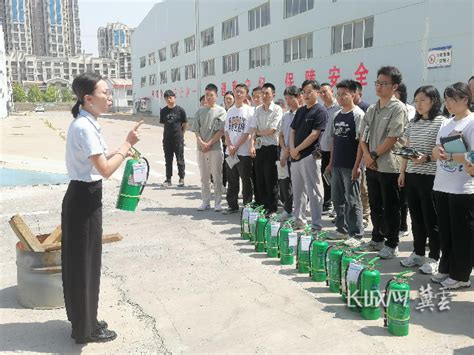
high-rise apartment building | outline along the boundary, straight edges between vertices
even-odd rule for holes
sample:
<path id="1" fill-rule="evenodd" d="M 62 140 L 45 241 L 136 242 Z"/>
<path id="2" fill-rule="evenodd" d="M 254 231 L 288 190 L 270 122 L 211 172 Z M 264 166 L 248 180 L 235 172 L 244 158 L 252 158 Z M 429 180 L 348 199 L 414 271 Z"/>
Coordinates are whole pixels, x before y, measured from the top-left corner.
<path id="1" fill-rule="evenodd" d="M 81 53 L 80 27 L 78 4 L 78 0 L 2 0 L 0 3 L 0 17 L 3 24 L 5 44 L 7 54 L 18 52 L 40 56 L 60 57 L 67 56 L 74 56 Z"/>
<path id="2" fill-rule="evenodd" d="M 110 23 L 105 27 L 100 27 L 97 33 L 98 41 L 99 57 L 113 59 L 117 61 L 118 73 L 118 77 L 124 79 L 131 79 L 131 60 L 130 37 L 132 30 L 127 26 L 121 23 Z"/>

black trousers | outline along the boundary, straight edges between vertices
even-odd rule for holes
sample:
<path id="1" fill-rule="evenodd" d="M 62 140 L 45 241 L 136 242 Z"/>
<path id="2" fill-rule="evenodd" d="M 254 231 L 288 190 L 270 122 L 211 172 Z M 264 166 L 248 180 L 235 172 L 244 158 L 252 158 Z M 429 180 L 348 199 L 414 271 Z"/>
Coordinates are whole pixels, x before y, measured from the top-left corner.
<path id="1" fill-rule="evenodd" d="M 281 200 L 282 201 L 284 206 L 284 210 L 289 214 L 291 214 L 293 209 L 293 199 L 291 179 L 291 171 L 290 169 L 291 163 L 288 159 L 286 167 L 288 169 L 289 177 L 284 179 L 278 179 L 280 201 Z"/>
<path id="2" fill-rule="evenodd" d="M 372 240 L 376 242 L 381 242 L 386 239 L 385 245 L 392 248 L 397 247 L 399 242 L 400 216 L 399 187 L 398 189 L 398 174 L 394 173 L 382 173 L 368 168 L 366 172 L 369 197 L 369 201 L 371 212 L 371 218 L 373 226 L 372 236 Z"/>
<path id="3" fill-rule="evenodd" d="M 400 209 L 400 231 L 407 231 L 408 229 L 407 221 L 408 213 L 408 212 L 407 192 L 405 187 L 401 187 L 403 188 L 399 188 Z"/>
<path id="4" fill-rule="evenodd" d="M 184 145 L 184 139 L 181 137 L 171 137 L 163 140 L 163 148 L 165 157 L 166 173 L 166 179 L 170 180 L 173 174 L 173 169 L 172 167 L 174 154 L 176 156 L 176 160 L 178 169 L 178 175 L 180 179 L 184 179 L 185 175 Z"/>
<path id="5" fill-rule="evenodd" d="M 331 186 L 324 180 L 326 179 L 321 179 L 323 180 L 324 196 L 323 205 L 323 209 L 325 209 L 330 208 L 332 204 L 331 195 Z M 330 151 L 321 151 L 322 155 L 321 160 L 321 174 L 324 174 L 324 172 L 330 161 L 331 153 Z"/>
<path id="6" fill-rule="evenodd" d="M 270 213 L 277 212 L 278 206 L 277 207 L 278 199 L 278 177 L 276 163 L 278 159 L 278 152 L 276 144 L 269 146 L 263 146 L 256 151 L 255 165 L 256 181 L 256 190 L 260 191 L 256 198 L 257 205 L 263 205 L 266 211 Z"/>
<path id="7" fill-rule="evenodd" d="M 435 198 L 438 215 L 438 220 L 441 248 L 442 252 L 439 265 L 439 272 L 449 274 L 452 279 L 459 281 L 468 281 L 469 279 L 472 267 L 472 259 L 474 255 L 474 194 L 453 194 L 435 191 Z"/>
<path id="8" fill-rule="evenodd" d="M 420 256 L 424 256 L 427 237 L 429 241 L 429 257 L 438 261 L 440 254 L 440 243 L 438 225 L 438 219 L 434 201 L 433 186 L 435 176 L 431 175 L 411 173 L 406 173 L 405 188 L 412 224 L 412 232 L 414 240 L 414 252 Z"/>
<path id="9" fill-rule="evenodd" d="M 61 248 L 63 289 L 67 316 L 72 325 L 72 335 L 75 339 L 89 337 L 98 327 L 97 314 L 100 284 L 102 245 L 102 180 L 96 182 L 88 183 L 77 181 L 70 182 L 62 204 L 61 222 L 62 230 L 62 241 Z"/>
<path id="10" fill-rule="evenodd" d="M 260 201 L 260 195 L 257 184 L 256 173 L 256 158 L 251 158 L 252 170 L 251 175 L 252 173 L 252 183 L 253 187 L 254 199 L 256 201 Z"/>
<path id="11" fill-rule="evenodd" d="M 239 209 L 238 200 L 238 196 L 240 188 L 240 180 L 242 180 L 242 190 L 243 204 L 246 205 L 252 202 L 253 193 L 252 180 L 252 164 L 251 157 L 238 155 L 240 161 L 231 169 L 225 161 L 225 167 L 227 171 L 226 175 L 228 184 L 226 197 L 229 207 L 233 209 Z"/>

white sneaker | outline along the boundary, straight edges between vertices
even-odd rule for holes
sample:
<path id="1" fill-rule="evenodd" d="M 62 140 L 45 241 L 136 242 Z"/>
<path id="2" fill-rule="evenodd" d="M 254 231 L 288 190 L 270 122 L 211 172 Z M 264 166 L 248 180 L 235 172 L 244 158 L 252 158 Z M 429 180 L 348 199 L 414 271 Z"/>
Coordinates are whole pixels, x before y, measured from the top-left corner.
<path id="1" fill-rule="evenodd" d="M 389 247 L 385 245 L 379 252 L 378 255 L 383 259 L 391 259 L 396 256 L 398 255 L 398 247 L 394 248 Z"/>
<path id="2" fill-rule="evenodd" d="M 470 280 L 466 281 L 467 282 L 455 280 L 448 277 L 448 278 L 440 283 L 443 289 L 444 288 L 449 290 L 464 288 L 468 288 L 472 285 L 471 284 Z"/>
<path id="3" fill-rule="evenodd" d="M 400 261 L 400 264 L 405 267 L 410 267 L 419 266 L 423 265 L 425 261 L 425 258 L 426 257 L 417 255 L 415 252 L 412 252 L 409 257 L 405 258 L 404 259 Z"/>
<path id="4" fill-rule="evenodd" d="M 400 231 L 399 234 L 399 238 L 405 237 L 409 236 L 409 231 L 407 230 L 405 231 Z"/>
<path id="5" fill-rule="evenodd" d="M 215 206 L 214 210 L 217 212 L 218 212 L 222 211 L 222 207 L 220 203 L 216 203 Z"/>
<path id="6" fill-rule="evenodd" d="M 433 274 L 437 273 L 438 269 L 439 262 L 431 258 L 426 258 L 424 263 L 419 269 L 422 273 L 427 274 Z"/>
<path id="7" fill-rule="evenodd" d="M 296 220 L 294 223 L 293 228 L 295 230 L 300 230 L 305 228 L 306 227 L 306 223 L 304 221 L 300 220 Z"/>
<path id="8" fill-rule="evenodd" d="M 347 240 L 343 242 L 343 244 L 349 247 L 354 248 L 360 247 L 362 245 L 362 241 L 359 239 L 352 237 Z"/>
<path id="9" fill-rule="evenodd" d="M 202 204 L 196 209 L 199 211 L 203 211 L 208 210 L 210 209 L 210 205 L 208 204 L 202 203 L 204 204 Z"/>
<path id="10" fill-rule="evenodd" d="M 432 276 L 431 277 L 431 281 L 438 284 L 442 282 L 449 278 L 449 274 L 441 273 L 438 272 L 438 273 Z"/>

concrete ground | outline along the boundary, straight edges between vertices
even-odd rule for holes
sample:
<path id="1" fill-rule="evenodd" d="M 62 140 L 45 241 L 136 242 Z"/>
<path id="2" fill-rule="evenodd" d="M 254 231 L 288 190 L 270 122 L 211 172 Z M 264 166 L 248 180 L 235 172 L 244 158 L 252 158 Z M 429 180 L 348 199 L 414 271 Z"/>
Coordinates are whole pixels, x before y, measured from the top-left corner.
<path id="1" fill-rule="evenodd" d="M 250 243 L 240 239 L 239 215 L 226 216 L 213 211 L 199 212 L 195 209 L 200 203 L 199 175 L 195 155 L 195 140 L 192 133 L 186 134 L 186 187 L 161 188 L 160 184 L 164 179 L 164 160 L 161 143 L 162 129 L 154 124 L 154 119 L 148 118 L 142 130 L 143 136 L 137 147 L 150 161 L 152 168 L 149 184 L 135 214 L 121 211 L 114 208 L 122 172 L 118 171 L 104 186 L 104 233 L 120 232 L 124 237 L 121 242 L 104 245 L 99 314 L 119 336 L 111 343 L 80 346 L 73 343 L 64 309 L 42 310 L 25 309 L 16 302 L 16 237 L 7 223 L 11 216 L 20 212 L 35 234 L 50 233 L 60 221 L 61 202 L 67 185 L 16 187 L 1 188 L 0 225 L 2 247 L 0 253 L 0 352 L 21 351 L 55 353 L 83 352 L 90 353 L 125 353 L 130 352 L 153 353 L 447 353 L 474 354 L 474 289 L 452 292 L 448 310 L 439 312 L 437 304 L 442 298 L 433 298 L 434 309 L 416 310 L 421 301 L 418 289 L 429 284 L 429 276 L 416 273 L 412 281 L 410 334 L 403 338 L 391 336 L 383 326 L 383 320 L 366 321 L 346 307 L 339 295 L 331 293 L 323 283 L 312 282 L 306 274 L 298 274 L 293 266 L 281 266 L 277 260 L 255 252 Z M 45 113 L 0 120 L 1 148 L 0 167 L 64 173 L 64 137 L 71 118 L 69 113 Z M 136 118 L 106 116 L 100 120 L 105 138 L 111 149 L 121 143 Z M 379 263 L 383 283 L 402 269 L 398 261 L 410 253 L 413 239 L 409 236 L 401 239 L 399 258 Z M 329 219 L 325 218 L 325 227 L 334 228 Z M 431 284 L 434 296 L 440 288 Z M 173 182 L 177 183 L 176 170 Z"/>

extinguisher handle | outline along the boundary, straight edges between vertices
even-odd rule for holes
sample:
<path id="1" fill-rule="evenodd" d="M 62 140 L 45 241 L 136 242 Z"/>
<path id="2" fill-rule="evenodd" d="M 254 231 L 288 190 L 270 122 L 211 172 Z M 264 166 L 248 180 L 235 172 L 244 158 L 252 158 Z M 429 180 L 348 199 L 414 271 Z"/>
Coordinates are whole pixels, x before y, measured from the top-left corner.
<path id="1" fill-rule="evenodd" d="M 145 182 L 142 184 L 139 195 L 141 196 L 147 182 L 149 178 L 150 170 L 150 166 L 149 162 L 145 157 L 141 157 L 145 162 L 147 166 L 147 173 Z"/>

